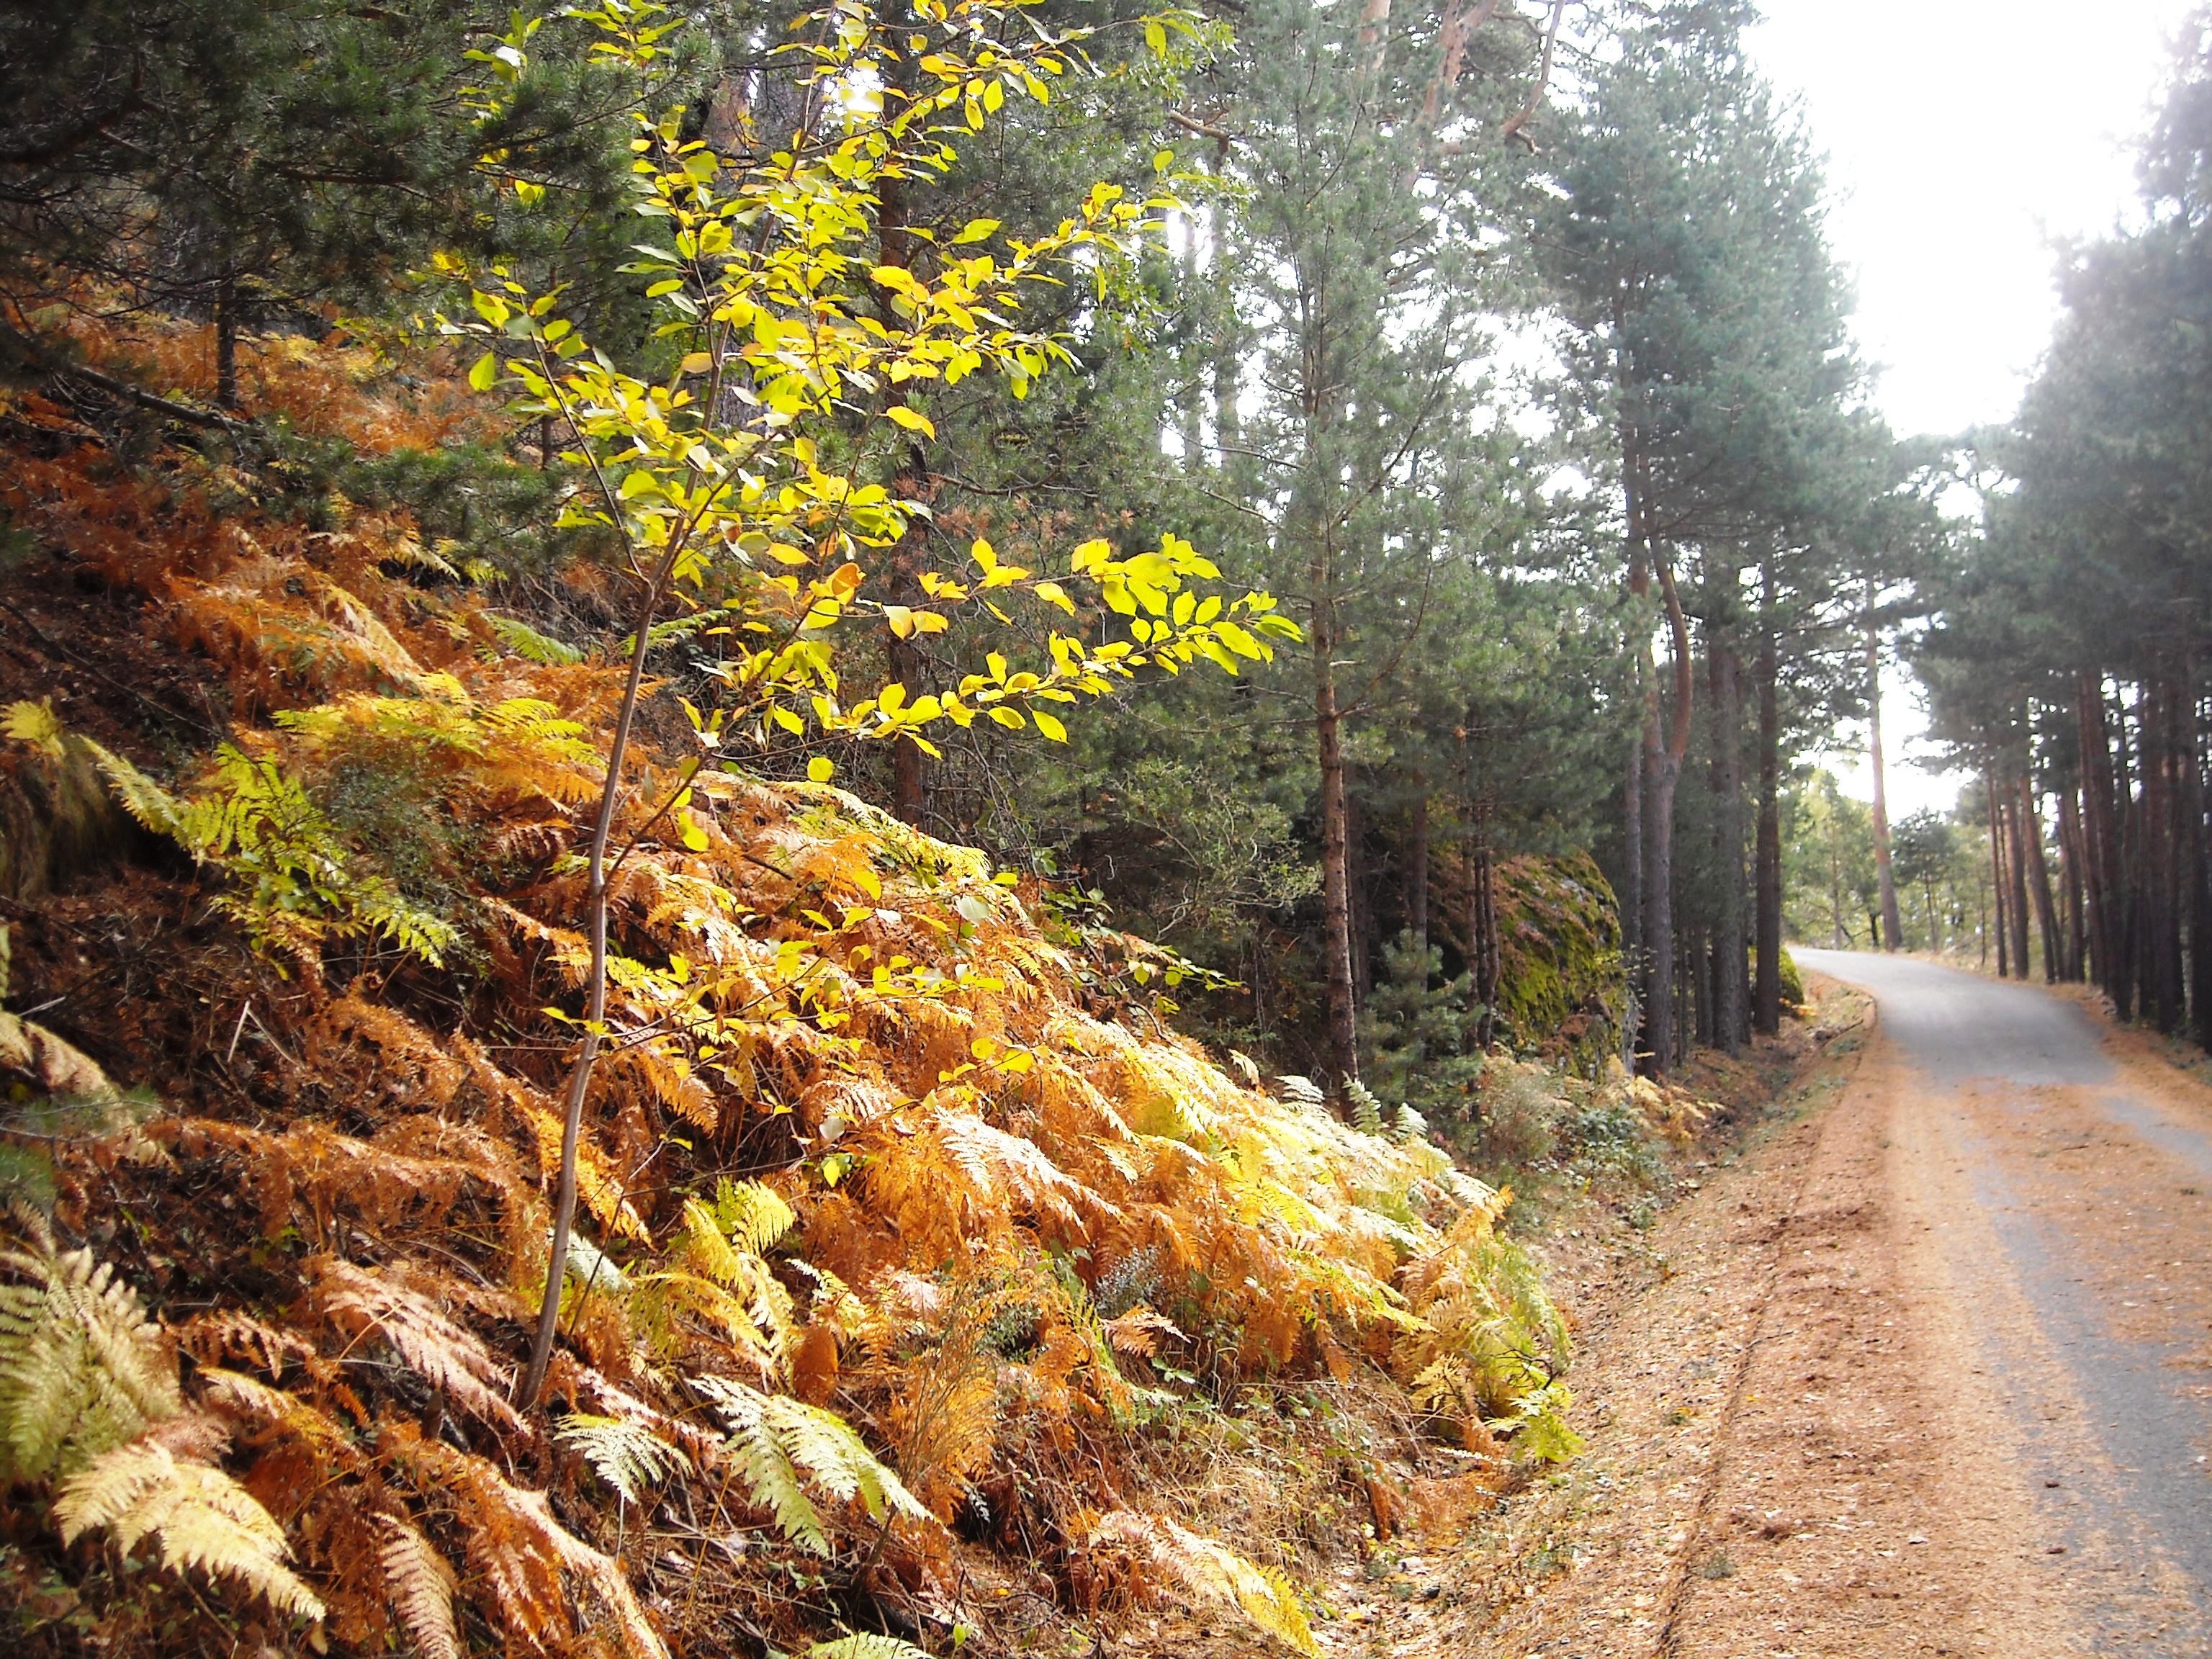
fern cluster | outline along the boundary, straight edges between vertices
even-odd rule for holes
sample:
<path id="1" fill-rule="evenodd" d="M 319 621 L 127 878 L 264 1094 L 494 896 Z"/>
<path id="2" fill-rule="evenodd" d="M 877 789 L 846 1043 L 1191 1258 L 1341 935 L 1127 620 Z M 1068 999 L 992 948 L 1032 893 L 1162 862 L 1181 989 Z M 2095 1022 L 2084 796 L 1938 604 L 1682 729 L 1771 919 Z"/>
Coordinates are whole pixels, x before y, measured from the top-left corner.
<path id="1" fill-rule="evenodd" d="M 258 1502 L 221 1468 L 176 1452 L 161 1437 L 182 1413 L 174 1360 L 133 1291 L 85 1250 L 59 1251 L 40 1229 L 27 1247 L 0 1251 L 0 1267 L 12 1279 L 0 1285 L 0 1479 L 27 1482 L 61 1480 L 53 1511 L 64 1544 L 102 1529 L 125 1557 L 143 1539 L 154 1540 L 162 1565 L 179 1573 L 190 1569 L 230 1580 L 281 1613 L 319 1620 L 324 1604 L 285 1565 L 289 1552 L 283 1529 Z M 187 1425 L 179 1443 L 204 1440 Z"/>

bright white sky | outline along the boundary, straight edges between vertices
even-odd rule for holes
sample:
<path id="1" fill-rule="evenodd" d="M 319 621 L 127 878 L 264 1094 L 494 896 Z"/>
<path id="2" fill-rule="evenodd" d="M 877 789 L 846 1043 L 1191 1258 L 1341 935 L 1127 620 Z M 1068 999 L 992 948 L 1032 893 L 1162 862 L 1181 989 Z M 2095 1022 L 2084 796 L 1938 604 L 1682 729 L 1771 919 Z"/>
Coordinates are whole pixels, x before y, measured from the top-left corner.
<path id="1" fill-rule="evenodd" d="M 1867 358 L 1883 368 L 1877 400 L 1899 433 L 1949 432 L 2009 417 L 2056 319 L 2051 241 L 2108 230 L 2135 203 L 2132 149 L 2165 78 L 2168 44 L 2191 0 L 1764 0 L 1767 19 L 1750 36 L 1755 58 L 1778 89 L 1800 99 L 1814 144 L 1828 156 L 1832 246 L 1858 285 L 1857 333 Z M 1900 679 L 1886 696 L 1892 816 L 1952 803 L 1958 783 L 1907 765 L 1923 724 L 1911 686 Z M 1863 767 L 1844 777 L 1852 793 L 1871 793 Z"/>

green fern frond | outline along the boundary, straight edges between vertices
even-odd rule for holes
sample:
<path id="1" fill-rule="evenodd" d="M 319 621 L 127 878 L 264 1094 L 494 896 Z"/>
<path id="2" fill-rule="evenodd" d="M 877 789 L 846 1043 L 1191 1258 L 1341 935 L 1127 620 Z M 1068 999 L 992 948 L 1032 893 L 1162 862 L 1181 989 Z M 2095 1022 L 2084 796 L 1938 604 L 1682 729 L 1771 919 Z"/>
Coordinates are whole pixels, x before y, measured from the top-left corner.
<path id="1" fill-rule="evenodd" d="M 65 731 L 48 702 L 32 702 L 20 700 L 0 711 L 0 734 L 30 745 L 56 763 L 64 759 Z"/>
<path id="2" fill-rule="evenodd" d="M 126 759 L 87 740 L 100 769 L 125 811 L 146 830 L 182 842 L 184 839 L 184 807 L 179 800 Z"/>
<path id="3" fill-rule="evenodd" d="M 713 1403 L 729 1427 L 728 1453 L 755 1503 L 771 1512 L 787 1537 L 819 1554 L 830 1553 L 826 1522 L 806 1490 L 809 1484 L 842 1502 L 859 1498 L 872 1518 L 880 1519 L 891 1510 L 921 1519 L 928 1513 L 890 1468 L 876 1459 L 846 1420 L 830 1411 L 786 1396 L 768 1395 L 728 1377 L 694 1377 L 692 1387 Z"/>
<path id="4" fill-rule="evenodd" d="M 281 1612 L 319 1620 L 325 1610 L 319 1598 L 284 1564 L 289 1553 L 282 1528 L 265 1509 L 228 1474 L 207 1464 L 179 1460 L 157 1442 L 140 1441 L 108 1450 L 65 1481 L 53 1510 L 65 1547 L 91 1530 L 106 1529 L 124 1554 L 148 1536 L 158 1542 L 163 1565 L 180 1573 L 189 1567 L 234 1581 Z"/>
<path id="5" fill-rule="evenodd" d="M 1382 1103 L 1375 1095 L 1356 1079 L 1347 1079 L 1346 1083 L 1346 1097 L 1352 1106 L 1354 1127 L 1363 1133 L 1380 1137 L 1385 1131 Z"/>
<path id="6" fill-rule="evenodd" d="M 762 1256 L 781 1242 L 796 1224 L 796 1215 L 778 1193 L 760 1182 L 735 1181 L 726 1177 L 718 1185 L 714 1208 L 714 1220 L 736 1249 Z"/>
<path id="7" fill-rule="evenodd" d="M 548 636 L 519 619 L 486 612 L 484 619 L 507 652 L 530 661 L 549 666 L 568 665 L 582 661 L 585 653 L 579 648 Z"/>
<path id="8" fill-rule="evenodd" d="M 27 1481 L 70 1473 L 180 1410 L 174 1365 L 134 1291 L 86 1250 L 57 1253 L 44 1241 L 36 1251 L 0 1251 L 0 1267 L 29 1282 L 0 1285 L 0 1476 Z"/>
<path id="9" fill-rule="evenodd" d="M 627 1503 L 637 1504 L 643 1490 L 659 1485 L 683 1465 L 680 1451 L 639 1424 L 623 1419 L 574 1412 L 562 1418 L 556 1439 L 580 1453 L 594 1469 Z"/>

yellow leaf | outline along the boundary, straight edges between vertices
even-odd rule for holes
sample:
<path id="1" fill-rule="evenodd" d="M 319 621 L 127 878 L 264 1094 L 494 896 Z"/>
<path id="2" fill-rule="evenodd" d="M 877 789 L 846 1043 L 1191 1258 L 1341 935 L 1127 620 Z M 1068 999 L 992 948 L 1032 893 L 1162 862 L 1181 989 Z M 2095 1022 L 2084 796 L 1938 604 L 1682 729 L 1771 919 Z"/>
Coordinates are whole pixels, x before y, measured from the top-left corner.
<path id="1" fill-rule="evenodd" d="M 688 375 L 706 374 L 713 368 L 713 360 L 712 355 L 705 351 L 695 351 L 686 355 L 681 363 L 681 372 Z"/>
<path id="2" fill-rule="evenodd" d="M 806 769 L 806 775 L 809 780 L 817 784 L 828 784 L 834 775 L 834 763 L 826 757 L 817 757 L 809 760 Z"/>
<path id="3" fill-rule="evenodd" d="M 937 436 L 933 425 L 927 418 L 914 410 L 902 405 L 895 405 L 888 408 L 887 414 L 895 423 L 906 429 L 921 433 L 933 440 Z"/>
<path id="4" fill-rule="evenodd" d="M 1066 742 L 1067 735 L 1064 724 L 1054 715 L 1041 710 L 1031 710 L 1031 717 L 1040 732 L 1048 739 L 1057 742 Z"/>

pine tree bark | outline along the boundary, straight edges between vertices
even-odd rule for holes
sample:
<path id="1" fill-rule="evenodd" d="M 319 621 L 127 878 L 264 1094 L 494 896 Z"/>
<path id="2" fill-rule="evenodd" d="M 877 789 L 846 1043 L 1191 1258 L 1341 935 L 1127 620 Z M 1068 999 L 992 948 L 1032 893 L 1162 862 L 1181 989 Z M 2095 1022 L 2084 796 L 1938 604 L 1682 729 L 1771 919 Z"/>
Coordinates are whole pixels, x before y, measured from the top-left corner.
<path id="1" fill-rule="evenodd" d="M 1876 588 L 1869 578 L 1865 648 L 1869 723 L 1869 759 L 1872 778 L 1872 818 L 1882 939 L 1878 942 L 1882 949 L 1894 951 L 1900 945 L 1901 923 L 1893 877 L 1886 796 L 1885 760 L 1882 738 L 1880 635 L 1875 613 Z"/>
<path id="2" fill-rule="evenodd" d="M 1780 770 L 1778 653 L 1771 617 L 1773 585 L 1771 574 L 1765 581 L 1757 667 L 1759 695 L 1759 763 L 1754 896 L 1757 963 L 1753 1007 L 1754 1029 L 1763 1035 L 1774 1035 L 1779 1031 L 1781 994 L 1780 959 L 1783 926 L 1778 789 Z"/>
<path id="3" fill-rule="evenodd" d="M 1645 1025 L 1645 1042 L 1650 1074 L 1664 1077 L 1678 1060 L 1677 959 L 1673 902 L 1674 819 L 1675 794 L 1690 740 L 1693 710 L 1694 670 L 1688 629 L 1670 558 L 1655 544 L 1651 562 L 1659 588 L 1672 649 L 1673 704 L 1662 725 L 1659 686 L 1654 676 L 1647 704 L 1644 795 L 1645 840 L 1644 927 L 1650 975 Z"/>
<path id="4" fill-rule="evenodd" d="M 2017 977 L 2025 980 L 2030 976 L 2029 910 L 2025 826 L 2021 823 L 2021 786 L 2008 776 L 2005 778 L 2006 800 L 2008 902 L 2013 960 Z"/>
<path id="5" fill-rule="evenodd" d="M 2032 764 L 2020 778 L 2019 811 L 2044 957 L 2044 976 L 2046 983 L 2057 983 L 2062 976 L 2062 949 L 2051 881 L 2044 843 L 2039 804 L 2032 778 Z"/>
<path id="6" fill-rule="evenodd" d="M 2084 672 L 2076 680 L 2077 716 L 2081 749 L 2092 938 L 2096 941 L 2098 984 L 2113 1003 L 2117 1018 L 2124 1023 L 2132 1018 L 2132 975 L 2128 937 L 2123 792 L 2101 677 Z"/>
<path id="7" fill-rule="evenodd" d="M 2084 893 L 2084 854 L 2079 779 L 2069 781 L 2058 793 L 2058 829 L 2065 940 L 2065 979 L 2073 983 L 2083 980 L 2087 933 Z"/>
<path id="8" fill-rule="evenodd" d="M 1405 894 L 1407 928 L 1416 951 L 1425 959 L 1429 932 L 1428 909 L 1430 869 L 1430 805 L 1426 771 L 1417 769 L 1413 775 L 1414 800 L 1409 811 Z"/>
<path id="9" fill-rule="evenodd" d="M 2154 733 L 2154 747 L 2146 750 L 2146 821 L 2152 833 L 2147 872 L 2153 891 L 2150 967 L 2156 994 L 2158 1030 L 2169 1036 L 2179 1030 L 2186 1020 L 2182 936 L 2184 893 L 2181 757 L 2187 745 L 2181 734 L 2182 699 L 2179 687 L 2168 674 L 2161 674 L 2146 689 L 2148 730 Z"/>
<path id="10" fill-rule="evenodd" d="M 1994 906 L 1994 925 L 1998 956 L 1997 970 L 2000 980 L 2009 976 L 2011 958 L 2009 943 L 2006 872 L 2004 814 L 1997 784 L 1998 772 L 1994 765 L 1984 772 L 1991 861 L 1991 882 Z"/>
<path id="11" fill-rule="evenodd" d="M 2199 1046 L 2212 1051 L 2212 836 L 2208 836 L 2203 710 L 2194 690 L 2197 678 L 2193 664 L 2188 680 L 2187 733 L 2190 744 L 2185 760 L 2187 857 L 2190 923 L 2189 949 L 2191 1035 Z"/>
<path id="12" fill-rule="evenodd" d="M 1326 1026 L 1325 1053 L 1332 1092 L 1339 1092 L 1358 1075 L 1351 934 L 1348 804 L 1334 659 L 1333 564 L 1323 538 L 1317 538 L 1310 573 L 1313 595 L 1311 623 L 1316 750 L 1321 787 Z"/>
<path id="13" fill-rule="evenodd" d="M 1494 860 L 1485 828 L 1478 823 L 1471 858 L 1468 939 L 1474 994 L 1481 1011 L 1477 1025 L 1478 1048 L 1486 1051 L 1495 1036 L 1498 1012 L 1497 1003 L 1501 987 L 1501 953 L 1496 909 Z"/>
<path id="14" fill-rule="evenodd" d="M 1748 942 L 1747 939 L 1741 750 L 1741 665 L 1724 633 L 1708 644 L 1714 749 L 1712 782 L 1715 795 L 1717 890 L 1712 938 L 1711 1041 L 1728 1054 L 1739 1054 L 1749 1032 Z"/>
<path id="15" fill-rule="evenodd" d="M 235 277 L 227 268 L 217 282 L 214 309 L 216 361 L 216 402 L 220 410 L 235 412 L 240 407 L 237 368 L 239 325 Z"/>
<path id="16" fill-rule="evenodd" d="M 1647 622 L 1650 586 L 1650 562 L 1644 529 L 1633 428 L 1624 420 L 1621 431 L 1628 564 L 1626 583 L 1631 599 L 1632 697 L 1645 714 L 1631 743 L 1624 786 L 1621 902 L 1626 1004 L 1622 1036 L 1623 1062 L 1632 1073 L 1641 1069 L 1642 1036 L 1650 977 L 1644 927 L 1645 751 L 1653 711 L 1654 682 Z"/>

